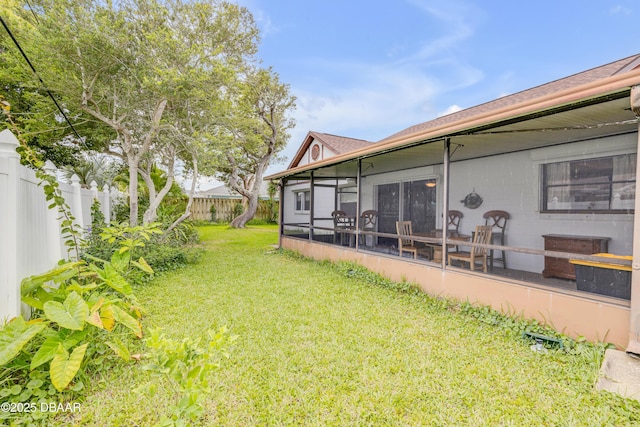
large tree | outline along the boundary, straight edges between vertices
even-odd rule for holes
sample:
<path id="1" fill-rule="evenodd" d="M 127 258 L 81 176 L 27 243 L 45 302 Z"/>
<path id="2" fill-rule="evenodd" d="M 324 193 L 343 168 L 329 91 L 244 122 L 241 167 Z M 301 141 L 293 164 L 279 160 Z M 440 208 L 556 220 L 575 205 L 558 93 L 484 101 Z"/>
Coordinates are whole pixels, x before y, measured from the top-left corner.
<path id="1" fill-rule="evenodd" d="M 33 7 L 33 19 L 23 16 L 33 24 L 28 37 L 20 37 L 22 28 L 18 28 L 18 39 L 39 70 L 50 91 L 60 97 L 65 108 L 91 118 L 111 129 L 114 135 L 108 151 L 124 160 L 129 170 L 130 222 L 136 224 L 138 216 L 138 174 L 146 179 L 151 163 L 162 162 L 173 181 L 174 165 L 182 154 L 187 154 L 190 165 L 194 150 L 185 149 L 185 145 L 198 139 L 198 133 L 207 128 L 220 107 L 218 96 L 229 92 L 225 88 L 234 81 L 237 71 L 251 61 L 256 51 L 258 32 L 252 17 L 247 9 L 227 2 L 211 0 L 122 0 L 117 2 L 96 0 L 32 0 L 20 7 Z M 165 189 L 151 189 L 150 210 L 145 213 L 145 222 L 155 219 L 155 209 L 166 193 Z M 144 179 L 147 185 L 153 186 L 153 180 Z"/>
<path id="2" fill-rule="evenodd" d="M 289 138 L 289 130 L 296 124 L 289 114 L 295 109 L 295 98 L 290 92 L 289 86 L 280 82 L 278 75 L 270 69 L 251 69 L 238 84 L 238 91 L 233 101 L 232 114 L 224 124 L 225 129 L 215 139 L 219 153 L 218 175 L 231 188 L 243 196 L 245 208 L 242 214 L 232 220 L 231 226 L 242 229 L 255 214 L 258 207 L 260 190 L 264 173 L 270 163 L 285 146 Z"/>
<path id="3" fill-rule="evenodd" d="M 34 40 L 40 37 L 37 27 L 33 26 L 30 21 L 34 19 L 34 15 L 27 8 L 21 7 L 20 0 L 6 0 L 0 3 L 0 17 L 2 21 L 0 28 L 0 91 L 5 101 L 11 105 L 11 121 L 21 129 L 21 135 L 30 146 L 38 151 L 44 158 L 52 161 L 59 167 L 67 166 L 80 167 L 83 162 L 82 152 L 102 149 L 108 141 L 114 138 L 114 132 L 77 110 L 73 116 L 68 110 L 66 118 L 55 103 L 62 100 L 46 88 L 34 73 L 24 57 L 11 36 L 15 33 L 22 40 Z M 0 118 L 0 126 L 10 127 L 7 116 L 3 114 Z M 74 122 L 74 130 L 68 125 L 67 119 Z"/>

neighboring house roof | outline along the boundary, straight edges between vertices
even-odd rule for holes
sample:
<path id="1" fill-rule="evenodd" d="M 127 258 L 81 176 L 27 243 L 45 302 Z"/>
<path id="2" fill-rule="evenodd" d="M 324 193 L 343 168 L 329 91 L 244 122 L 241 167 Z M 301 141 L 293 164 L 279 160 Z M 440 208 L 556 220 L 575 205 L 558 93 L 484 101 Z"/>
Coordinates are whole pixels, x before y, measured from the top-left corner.
<path id="1" fill-rule="evenodd" d="M 310 165 L 292 163 L 289 169 L 266 177 L 266 179 L 274 179 L 375 154 L 384 151 L 393 150 L 422 141 L 440 139 L 448 136 L 470 134 L 480 129 L 489 129 L 524 120 L 529 117 L 541 116 L 600 99 L 614 98 L 618 95 L 628 95 L 631 87 L 640 84 L 640 53 L 617 61 L 557 80 L 438 118 L 412 126 L 389 136 L 373 144 L 327 159 L 322 159 Z"/>
<path id="2" fill-rule="evenodd" d="M 640 66 L 640 55 L 635 55 L 611 63 L 588 70 L 513 94 L 502 97 L 489 102 L 472 107 L 425 122 L 412 126 L 383 139 L 379 143 L 425 130 L 472 117 L 484 113 L 510 106 L 589 83 L 632 70 Z"/>
<path id="3" fill-rule="evenodd" d="M 310 131 L 307 135 L 290 164 L 289 168 L 297 166 L 304 160 L 308 163 L 319 160 L 353 151 L 361 148 L 371 146 L 373 142 L 360 139 L 351 138 L 313 131 Z M 311 158 L 310 149 L 314 142 L 319 144 L 320 150 L 316 158 Z M 310 156 L 306 160 L 305 156 Z"/>
<path id="4" fill-rule="evenodd" d="M 208 190 L 196 193 L 196 197 L 203 198 L 220 198 L 237 199 L 241 199 L 242 197 L 240 194 L 224 185 L 219 186 L 215 187 Z M 259 197 L 265 199 L 269 198 L 268 189 L 269 181 L 263 181 L 260 190 Z M 277 193 L 275 194 L 276 198 L 277 198 Z"/>

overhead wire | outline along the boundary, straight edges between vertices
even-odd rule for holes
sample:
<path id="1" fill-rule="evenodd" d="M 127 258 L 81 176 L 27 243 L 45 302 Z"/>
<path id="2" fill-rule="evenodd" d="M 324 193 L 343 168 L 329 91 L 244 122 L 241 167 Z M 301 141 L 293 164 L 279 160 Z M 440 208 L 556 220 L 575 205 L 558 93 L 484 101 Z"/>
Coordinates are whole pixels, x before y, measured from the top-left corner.
<path id="1" fill-rule="evenodd" d="M 31 69 L 40 82 L 42 86 L 45 90 L 48 95 L 54 103 L 59 111 L 62 115 L 67 123 L 70 127 L 78 140 L 84 144 L 84 140 L 79 134 L 64 111 L 59 104 L 53 95 L 47 87 L 30 60 L 9 28 L 4 19 L 0 15 L 0 21 L 8 34 Z"/>

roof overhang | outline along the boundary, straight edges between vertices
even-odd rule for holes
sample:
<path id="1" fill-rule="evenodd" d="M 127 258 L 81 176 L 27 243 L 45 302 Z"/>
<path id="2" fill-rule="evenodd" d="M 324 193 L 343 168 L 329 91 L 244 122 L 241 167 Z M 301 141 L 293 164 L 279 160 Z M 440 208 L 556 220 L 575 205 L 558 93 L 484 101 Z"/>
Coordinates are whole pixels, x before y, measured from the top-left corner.
<path id="1" fill-rule="evenodd" d="M 419 152 L 424 166 L 424 159 L 432 159 L 433 164 L 442 162 L 442 144 L 432 144 L 450 137 L 453 143 L 464 145 L 465 149 L 456 155 L 454 161 L 576 141 L 583 139 L 636 131 L 635 115 L 630 110 L 629 94 L 631 87 L 640 84 L 640 69 L 638 69 L 495 110 L 454 122 L 378 143 L 371 146 L 310 164 L 285 170 L 268 176 L 264 179 L 277 179 L 290 176 L 308 177 L 312 170 L 326 169 L 326 175 L 351 176 L 358 159 L 364 159 L 403 149 L 407 153 L 396 153 L 399 158 L 414 159 Z"/>

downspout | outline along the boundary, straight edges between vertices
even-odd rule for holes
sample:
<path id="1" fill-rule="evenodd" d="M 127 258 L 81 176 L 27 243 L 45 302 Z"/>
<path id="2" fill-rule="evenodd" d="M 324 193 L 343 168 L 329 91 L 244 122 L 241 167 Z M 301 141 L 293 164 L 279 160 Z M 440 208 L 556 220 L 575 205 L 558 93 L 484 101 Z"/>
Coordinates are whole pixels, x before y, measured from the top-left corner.
<path id="1" fill-rule="evenodd" d="M 638 184 L 636 186 L 634 213 L 633 254 L 631 281 L 630 314 L 629 343 L 626 350 L 627 353 L 633 356 L 640 357 L 640 190 Z M 636 118 L 640 118 L 640 85 L 632 86 L 630 95 L 631 109 L 634 113 Z M 638 138 L 637 147 L 636 183 L 640 175 L 640 123 L 639 121 L 637 137 Z"/>
<path id="2" fill-rule="evenodd" d="M 448 227 L 449 197 L 449 178 L 450 144 L 450 138 L 446 137 L 444 141 L 443 180 L 443 220 L 442 231 L 443 229 L 442 256 L 441 265 L 442 269 L 446 269 L 447 259 L 447 245 L 446 243 Z"/>

